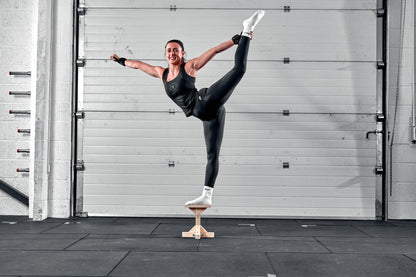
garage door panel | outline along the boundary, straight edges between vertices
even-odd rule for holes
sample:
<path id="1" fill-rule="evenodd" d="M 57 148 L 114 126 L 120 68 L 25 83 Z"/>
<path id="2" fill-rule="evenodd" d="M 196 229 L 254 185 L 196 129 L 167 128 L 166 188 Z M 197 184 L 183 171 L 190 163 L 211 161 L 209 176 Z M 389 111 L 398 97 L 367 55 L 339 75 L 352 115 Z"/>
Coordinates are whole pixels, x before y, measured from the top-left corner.
<path id="1" fill-rule="evenodd" d="M 218 214 L 224 215 L 228 215 L 229 217 L 248 218 L 258 217 L 263 218 L 276 218 L 287 217 L 288 213 L 293 217 L 301 217 L 322 218 L 322 214 L 325 213 L 325 218 L 332 218 L 336 219 L 343 218 L 343 219 L 348 218 L 352 219 L 359 218 L 373 218 L 374 210 L 370 208 L 368 209 L 363 209 L 363 207 L 333 208 L 317 208 L 311 207 L 306 210 L 303 208 L 290 208 L 280 207 L 276 208 L 272 207 L 258 207 L 255 211 L 244 206 L 244 202 L 241 207 L 227 207 L 217 208 L 213 207 L 204 212 L 204 217 L 218 217 Z M 189 214 L 184 214 L 182 206 L 170 208 L 168 215 L 166 212 L 166 206 L 158 206 L 154 205 L 150 206 L 133 206 L 129 205 L 119 206 L 98 204 L 89 207 L 92 209 L 101 211 L 100 213 L 95 215 L 119 216 L 120 214 L 124 214 L 124 216 L 136 216 L 138 215 L 151 217 L 160 216 L 174 216 L 176 217 L 189 216 Z M 295 201 L 301 201 L 301 199 L 292 199 Z"/>
<path id="2" fill-rule="evenodd" d="M 349 62 L 335 63 L 297 63 L 285 64 L 277 62 L 271 63 L 253 61 L 249 63 L 247 72 L 243 79 L 226 105 L 228 111 L 241 113 L 248 112 L 280 112 L 287 108 L 294 112 L 323 113 L 376 113 L 376 96 L 374 92 L 376 88 L 376 66 L 372 63 L 353 63 Z M 166 96 L 161 81 L 136 70 L 128 70 L 121 68 L 116 64 L 99 61 L 88 61 L 84 71 L 84 75 L 83 102 L 83 108 L 87 110 L 150 111 L 169 111 L 169 109 L 178 109 L 172 101 Z M 197 82 L 197 88 L 209 87 L 231 69 L 233 62 L 223 61 L 213 61 L 200 71 Z M 160 64 L 160 61 L 150 60 L 151 64 Z"/>
<path id="3" fill-rule="evenodd" d="M 318 1 L 302 0 L 291 1 L 285 0 L 261 1 L 256 2 L 244 0 L 231 0 L 227 1 L 219 0 L 212 0 L 200 2 L 192 0 L 176 0 L 174 4 L 178 8 L 187 8 L 202 9 L 206 8 L 227 9 L 236 9 L 237 6 L 240 9 L 251 9 L 255 10 L 260 9 L 281 9 L 288 4 L 297 9 L 376 9 L 377 0 L 322 0 Z M 169 8 L 172 4 L 172 0 L 147 1 L 149 0 L 118 0 L 115 5 L 114 0 L 85 0 L 84 2 L 86 6 L 96 8 L 112 8 L 116 7 L 129 8 L 159 8 L 164 9 Z"/>
<path id="4" fill-rule="evenodd" d="M 308 193 L 307 190 L 316 188 L 335 189 L 345 187 L 359 189 L 374 189 L 374 181 L 372 176 L 365 177 L 353 178 L 346 176 L 328 176 L 324 178 L 320 176 L 279 176 L 278 184 L 275 176 L 247 176 L 230 175 L 221 177 L 221 189 L 224 189 L 224 195 L 232 190 L 236 190 L 237 187 L 261 187 L 266 188 L 279 186 L 289 188 L 294 188 L 298 187 L 304 189 L 304 193 Z M 84 189 L 89 194 L 93 194 L 103 188 L 106 193 L 111 193 L 111 189 L 118 186 L 133 186 L 138 189 L 155 188 L 163 190 L 175 188 L 175 193 L 182 194 L 185 190 L 189 194 L 200 192 L 201 175 L 166 175 L 166 178 L 161 178 L 153 174 L 133 174 L 115 173 L 111 174 L 91 173 L 86 176 L 90 185 Z M 137 186 L 140 179 L 141 186 Z M 164 164 L 161 168 L 166 166 Z M 158 170 L 160 168 L 154 167 Z"/>
<path id="5" fill-rule="evenodd" d="M 248 195 L 256 195 L 256 197 L 270 197 L 270 195 L 278 195 L 278 198 L 287 197 L 296 197 L 303 194 L 305 198 L 314 197 L 322 198 L 322 194 L 330 198 L 340 198 L 340 190 L 345 198 L 354 197 L 358 194 L 370 198 L 374 196 L 374 187 L 369 187 L 359 186 L 338 188 L 318 187 L 314 188 L 290 186 L 266 186 L 262 184 L 254 184 L 250 186 L 245 186 L 238 190 L 235 189 L 235 187 L 222 184 L 220 188 L 221 198 L 232 197 L 244 197 Z M 175 186 L 169 185 L 164 185 L 159 183 L 140 186 L 140 189 L 136 184 L 127 185 L 123 184 L 123 185 L 118 184 L 114 185 L 109 183 L 104 185 L 103 184 L 91 185 L 86 193 L 91 194 L 100 189 L 101 195 L 114 196 L 114 191 L 118 191 L 123 192 L 123 195 L 128 195 L 133 196 L 143 194 L 151 196 L 182 196 L 181 188 L 180 185 Z M 186 189 L 184 186 L 182 189 Z"/>
<path id="6" fill-rule="evenodd" d="M 335 197 L 324 197 L 320 198 L 314 197 L 266 197 L 255 196 L 251 198 L 258 203 L 254 206 L 250 206 L 254 201 L 247 202 L 240 199 L 236 196 L 228 196 L 226 197 L 217 197 L 216 200 L 217 205 L 223 208 L 232 207 L 243 207 L 247 209 L 255 207 L 273 208 L 303 208 L 305 209 L 309 207 L 320 208 L 330 208 L 336 204 L 339 208 L 347 208 L 351 206 L 363 209 L 371 209 L 372 203 L 365 202 L 355 199 L 342 199 Z M 133 196 L 123 195 L 119 197 L 113 197 L 116 195 L 107 195 L 98 197 L 90 196 L 89 198 L 91 205 L 100 204 L 100 197 L 104 199 L 108 205 L 112 205 L 116 206 L 125 205 L 130 206 L 137 205 L 137 199 Z M 154 205 L 155 202 L 160 204 L 156 206 L 164 206 L 166 207 L 178 205 L 183 198 L 183 195 L 171 196 L 162 203 L 158 200 L 166 195 L 160 194 L 158 195 L 150 195 L 145 198 L 140 199 L 140 206 L 142 205 L 146 207 Z"/>
<path id="7" fill-rule="evenodd" d="M 251 175 L 258 176 L 320 176 L 323 178 L 326 176 L 360 176 L 369 177 L 374 175 L 374 166 L 370 165 L 366 166 L 339 166 L 327 165 L 323 166 L 313 165 L 293 165 L 290 169 L 286 169 L 279 165 L 257 165 L 251 164 L 247 165 L 241 164 L 237 165 L 227 164 L 222 164 L 221 169 L 221 175 L 232 175 L 247 176 Z M 203 177 L 204 169 L 204 164 L 183 164 L 179 163 L 175 164 L 174 168 L 170 168 L 167 164 L 116 164 L 94 163 L 90 162 L 86 158 L 85 164 L 91 174 L 103 171 L 107 174 L 115 174 L 123 172 L 126 174 L 156 174 L 160 177 L 164 175 L 197 175 Z M 155 168 L 159 168 L 159 173 L 155 173 Z M 220 175 L 218 178 L 222 178 Z"/>
<path id="8" fill-rule="evenodd" d="M 241 22 L 249 15 L 247 10 L 204 10 L 182 9 L 172 12 L 167 10 L 118 9 L 114 10 L 90 9 L 85 20 L 85 57 L 91 59 L 100 59 L 107 58 L 113 51 L 123 56 L 134 58 L 161 59 L 164 55 L 164 48 L 166 41 L 172 38 L 180 38 L 185 44 L 185 48 L 189 58 L 197 57 L 212 47 L 228 39 L 234 34 L 241 31 Z M 375 51 L 376 45 L 376 13 L 371 10 L 316 10 L 312 12 L 308 10 L 298 10 L 288 13 L 268 9 L 267 14 L 258 29 L 271 30 L 270 32 L 257 32 L 255 37 L 249 59 L 260 60 L 280 60 L 284 57 L 290 57 L 294 60 L 303 60 L 376 61 Z M 232 60 L 234 51 L 228 51 L 220 55 L 225 59 Z M 186 32 L 179 32 L 182 28 L 186 28 Z M 201 37 L 201 29 L 205 35 Z M 167 29 L 166 22 L 170 25 Z M 220 29 L 222 34 L 217 34 Z"/>
<path id="9" fill-rule="evenodd" d="M 306 153 L 299 154 L 294 151 L 286 150 L 286 153 L 279 154 L 274 151 L 275 155 L 262 155 L 258 154 L 254 156 L 250 155 L 229 155 L 223 154 L 219 161 L 223 165 L 272 165 L 281 166 L 284 162 L 288 162 L 292 165 L 313 165 L 352 166 L 372 166 L 374 161 L 372 155 L 368 158 L 346 157 L 341 155 L 351 151 L 347 150 L 342 153 L 342 151 L 334 152 L 333 156 L 325 155 L 325 157 L 319 157 L 318 154 L 324 150 L 319 148 L 314 151 L 309 151 Z M 149 155 L 137 154 L 122 155 L 112 154 L 90 155 L 87 161 L 90 163 L 140 165 L 143 164 L 169 164 L 169 161 L 175 161 L 179 164 L 200 164 L 204 165 L 206 162 L 206 154 L 201 151 L 199 153 L 173 154 L 169 152 Z M 374 154 L 373 151 L 368 151 L 369 154 Z M 351 156 L 358 154 L 353 152 Z"/>

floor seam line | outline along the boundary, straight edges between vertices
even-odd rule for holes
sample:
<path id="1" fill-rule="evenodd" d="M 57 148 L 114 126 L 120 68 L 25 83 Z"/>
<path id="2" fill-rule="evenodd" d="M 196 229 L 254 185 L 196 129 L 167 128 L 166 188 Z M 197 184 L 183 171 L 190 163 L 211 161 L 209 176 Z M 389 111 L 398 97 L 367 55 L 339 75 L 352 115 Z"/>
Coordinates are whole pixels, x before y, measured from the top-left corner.
<path id="1" fill-rule="evenodd" d="M 328 251 L 329 251 L 330 254 L 334 254 L 334 252 L 332 251 L 325 245 L 316 237 L 314 236 L 313 238 L 323 247 Z"/>
<path id="2" fill-rule="evenodd" d="M 124 261 L 131 252 L 131 250 L 129 250 L 123 257 L 110 271 L 106 276 L 108 276 L 106 277 L 110 276 L 113 271 Z"/>
<path id="3" fill-rule="evenodd" d="M 411 257 L 407 254 L 401 254 L 412 261 L 416 263 L 416 259 L 415 259 Z"/>
<path id="4" fill-rule="evenodd" d="M 153 234 L 156 230 L 161 224 L 162 223 L 158 222 L 155 228 L 151 231 L 149 235 L 152 236 L 150 235 L 154 235 Z"/>
<path id="5" fill-rule="evenodd" d="M 86 235 L 81 238 L 80 238 L 63 249 L 62 251 L 67 251 L 67 249 L 71 247 L 77 243 L 81 241 L 90 235 L 91 234 L 86 234 Z"/>
<path id="6" fill-rule="evenodd" d="M 273 275 L 274 273 L 277 277 L 278 275 L 277 270 L 275 269 L 271 261 L 271 259 L 268 252 L 264 252 L 269 263 L 273 271 Z"/>

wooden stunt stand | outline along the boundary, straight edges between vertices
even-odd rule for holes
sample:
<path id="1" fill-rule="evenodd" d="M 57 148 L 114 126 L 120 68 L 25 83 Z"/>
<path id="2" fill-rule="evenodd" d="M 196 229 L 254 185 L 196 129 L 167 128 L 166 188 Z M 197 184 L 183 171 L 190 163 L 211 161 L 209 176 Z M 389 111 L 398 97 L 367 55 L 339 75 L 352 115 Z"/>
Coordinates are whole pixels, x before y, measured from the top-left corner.
<path id="1" fill-rule="evenodd" d="M 182 237 L 193 237 L 196 239 L 200 239 L 201 237 L 206 238 L 214 238 L 214 232 L 207 232 L 205 228 L 201 225 L 201 215 L 207 208 L 212 207 L 209 205 L 186 205 L 185 207 L 189 208 L 195 215 L 195 225 L 190 231 L 186 232 L 182 232 Z"/>

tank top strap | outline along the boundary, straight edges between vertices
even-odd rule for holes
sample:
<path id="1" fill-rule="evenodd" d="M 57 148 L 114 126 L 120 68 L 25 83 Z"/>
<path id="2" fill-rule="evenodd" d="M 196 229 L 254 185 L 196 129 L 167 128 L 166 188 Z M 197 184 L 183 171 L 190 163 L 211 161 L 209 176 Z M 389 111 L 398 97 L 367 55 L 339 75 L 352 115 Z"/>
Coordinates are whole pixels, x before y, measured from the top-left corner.
<path id="1" fill-rule="evenodd" d="M 165 70 L 163 72 L 162 76 L 162 80 L 165 82 L 167 82 L 167 77 L 169 70 L 169 68 L 165 68 Z"/>
<path id="2" fill-rule="evenodd" d="M 183 63 L 181 67 L 182 78 L 183 77 L 188 78 L 195 79 L 195 77 L 191 76 L 187 73 L 185 69 L 185 64 L 187 63 Z"/>

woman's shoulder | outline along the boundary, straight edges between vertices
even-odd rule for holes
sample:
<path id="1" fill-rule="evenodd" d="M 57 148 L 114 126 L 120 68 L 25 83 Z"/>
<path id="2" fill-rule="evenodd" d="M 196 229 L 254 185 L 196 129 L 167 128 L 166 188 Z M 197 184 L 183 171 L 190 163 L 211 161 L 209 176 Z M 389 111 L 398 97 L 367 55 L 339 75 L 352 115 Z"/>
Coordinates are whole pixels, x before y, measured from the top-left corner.
<path id="1" fill-rule="evenodd" d="M 196 74 L 192 74 L 194 70 L 193 69 L 192 65 L 188 62 L 185 62 L 181 67 L 185 73 L 185 75 L 189 77 L 194 78 L 196 77 Z"/>

